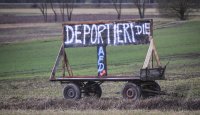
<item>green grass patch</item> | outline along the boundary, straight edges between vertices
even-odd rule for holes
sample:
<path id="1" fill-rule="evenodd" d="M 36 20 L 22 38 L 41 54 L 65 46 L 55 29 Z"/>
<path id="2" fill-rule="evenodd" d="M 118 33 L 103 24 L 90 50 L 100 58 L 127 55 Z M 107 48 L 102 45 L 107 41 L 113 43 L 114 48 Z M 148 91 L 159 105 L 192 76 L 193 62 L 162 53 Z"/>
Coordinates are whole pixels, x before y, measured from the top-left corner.
<path id="1" fill-rule="evenodd" d="M 49 76 L 56 57 L 61 43 L 60 39 L 56 40 L 35 41 L 22 43 L 0 44 L 0 79 L 17 78 L 41 77 L 45 77 Z M 154 37 L 157 49 L 163 63 L 165 64 L 170 59 L 172 60 L 170 64 L 177 67 L 177 65 L 189 64 L 193 62 L 192 54 L 195 58 L 199 56 L 200 48 L 200 38 L 199 40 L 200 32 L 200 21 L 190 21 L 176 27 L 174 27 L 156 30 L 154 32 Z M 147 45 L 139 45 L 137 46 L 115 46 L 107 47 L 107 51 L 108 69 L 109 74 L 120 74 L 138 72 L 142 66 L 148 47 Z M 96 53 L 96 47 L 90 47 L 88 48 L 72 48 L 66 49 L 70 63 L 76 75 L 97 75 L 96 62 L 97 58 Z M 200 59 L 195 59 L 195 63 L 200 63 Z M 191 56 L 189 58 L 186 56 Z"/>
<path id="2" fill-rule="evenodd" d="M 0 76 L 3 77 L 12 76 L 16 76 L 26 74 L 45 73 L 49 72 L 51 67 L 53 64 L 59 48 L 60 43 L 61 45 L 60 41 L 56 41 L 50 40 L 52 41 L 38 41 L 22 43 L 17 43 L 4 45 L 4 44 L 0 46 L 0 71 Z"/>
<path id="3" fill-rule="evenodd" d="M 154 36 L 156 43 L 156 45 L 160 55 L 163 56 L 173 55 L 184 54 L 195 53 L 199 53 L 200 49 L 199 42 L 200 44 L 200 38 L 199 40 L 200 32 L 200 22 L 198 21 L 194 21 L 192 22 L 186 22 L 185 24 L 175 27 L 168 28 L 164 29 L 157 30 L 154 32 Z"/>

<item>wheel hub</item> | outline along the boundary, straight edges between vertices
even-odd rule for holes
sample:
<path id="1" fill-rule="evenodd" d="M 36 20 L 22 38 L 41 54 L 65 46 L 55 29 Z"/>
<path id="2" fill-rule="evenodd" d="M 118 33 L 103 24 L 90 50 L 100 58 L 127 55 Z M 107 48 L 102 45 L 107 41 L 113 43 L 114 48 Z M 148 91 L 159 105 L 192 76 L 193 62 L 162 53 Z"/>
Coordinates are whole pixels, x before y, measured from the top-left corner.
<path id="1" fill-rule="evenodd" d="M 135 97 L 135 93 L 134 89 L 130 88 L 129 88 L 126 93 L 127 97 L 130 98 L 134 98 Z"/>
<path id="2" fill-rule="evenodd" d="M 75 95 L 75 91 L 73 89 L 69 89 L 67 93 L 67 95 L 71 98 L 73 98 Z"/>

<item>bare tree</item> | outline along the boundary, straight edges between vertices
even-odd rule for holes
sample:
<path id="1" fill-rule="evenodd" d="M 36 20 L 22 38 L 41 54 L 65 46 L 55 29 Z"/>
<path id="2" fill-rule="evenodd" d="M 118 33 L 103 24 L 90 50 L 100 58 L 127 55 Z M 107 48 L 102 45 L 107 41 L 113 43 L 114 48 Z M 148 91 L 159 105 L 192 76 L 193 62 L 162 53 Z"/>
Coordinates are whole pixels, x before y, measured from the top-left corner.
<path id="1" fill-rule="evenodd" d="M 160 13 L 165 16 L 172 17 L 177 17 L 181 20 L 185 20 L 188 19 L 190 13 L 194 12 L 197 9 L 199 9 L 199 0 L 157 0 L 159 5 L 159 7 L 158 8 Z"/>
<path id="2" fill-rule="evenodd" d="M 62 21 L 66 20 L 65 19 L 65 11 L 64 13 L 65 9 L 65 5 L 64 0 L 59 0 L 59 5 L 61 16 Z"/>
<path id="3" fill-rule="evenodd" d="M 53 0 L 48 0 L 50 1 L 50 5 L 52 10 L 54 14 L 54 21 L 57 22 L 57 15 L 56 11 L 54 7 Z"/>
<path id="4" fill-rule="evenodd" d="M 137 8 L 139 13 L 140 18 L 144 18 L 145 16 L 145 4 L 146 4 L 145 0 L 133 0 L 134 4 Z"/>
<path id="5" fill-rule="evenodd" d="M 47 22 L 47 0 L 45 0 L 45 1 L 38 4 L 38 8 L 39 8 L 43 16 L 45 22 Z"/>
<path id="6" fill-rule="evenodd" d="M 74 7 L 74 0 L 68 0 L 70 1 L 66 3 L 67 17 L 68 21 L 71 21 L 72 17 L 72 15 Z"/>
<path id="7" fill-rule="evenodd" d="M 117 19 L 120 20 L 121 19 L 122 5 L 122 0 L 111 0 L 111 2 L 112 2 L 115 9 L 117 13 Z"/>
<path id="8" fill-rule="evenodd" d="M 74 0 L 70 0 L 66 1 L 64 0 L 60 0 L 59 5 L 60 10 L 62 19 L 62 21 L 65 21 L 65 10 L 66 8 L 66 13 L 68 21 L 71 21 L 74 7 Z"/>

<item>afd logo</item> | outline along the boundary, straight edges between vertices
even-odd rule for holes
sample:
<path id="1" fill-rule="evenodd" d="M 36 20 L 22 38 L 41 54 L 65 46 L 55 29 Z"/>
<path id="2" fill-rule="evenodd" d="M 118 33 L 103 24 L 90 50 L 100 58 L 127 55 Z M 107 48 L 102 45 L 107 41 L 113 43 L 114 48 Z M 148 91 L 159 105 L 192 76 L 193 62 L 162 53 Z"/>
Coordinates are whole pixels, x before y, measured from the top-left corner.
<path id="1" fill-rule="evenodd" d="M 106 58 L 106 46 L 100 45 L 98 45 L 97 48 L 97 64 L 98 72 L 98 76 L 103 77 L 101 76 L 106 76 L 107 75 L 107 71 Z"/>

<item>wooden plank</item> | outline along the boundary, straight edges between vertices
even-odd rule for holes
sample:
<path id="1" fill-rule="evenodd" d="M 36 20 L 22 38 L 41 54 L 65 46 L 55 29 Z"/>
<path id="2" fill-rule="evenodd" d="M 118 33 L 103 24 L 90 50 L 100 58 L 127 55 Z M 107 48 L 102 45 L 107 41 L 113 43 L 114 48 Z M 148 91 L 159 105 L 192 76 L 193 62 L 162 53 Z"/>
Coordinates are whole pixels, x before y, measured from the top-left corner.
<path id="1" fill-rule="evenodd" d="M 152 54 L 153 48 L 153 41 L 152 43 L 153 39 L 150 39 L 150 43 L 146 56 L 144 63 L 142 68 L 144 69 L 148 67 Z"/>
<path id="2" fill-rule="evenodd" d="M 155 48 L 155 44 L 153 40 L 153 49 L 154 53 L 153 53 L 156 59 L 157 65 L 157 66 L 161 66 L 160 58 L 159 58 L 156 47 Z"/>
<path id="3" fill-rule="evenodd" d="M 59 63 L 63 54 L 63 49 L 64 51 L 63 46 L 63 44 L 62 44 L 59 50 L 59 52 L 56 59 L 54 66 L 53 66 L 50 78 L 50 80 L 55 79 L 55 76 L 57 68 L 59 65 Z"/>
<path id="4" fill-rule="evenodd" d="M 78 81 L 127 81 L 136 80 L 140 80 L 140 76 L 107 76 L 99 78 L 100 77 L 92 76 L 80 76 L 68 77 L 68 76 L 66 77 L 62 78 L 64 77 L 54 79 L 51 81 L 62 81 L 60 82 L 64 81 L 62 82 Z"/>
<path id="5" fill-rule="evenodd" d="M 69 76 L 73 76 L 73 73 L 71 68 L 69 64 L 69 62 L 67 58 L 66 53 L 64 49 L 63 45 L 61 45 L 60 49 L 55 62 L 54 66 L 53 66 L 51 74 L 49 79 L 51 79 L 49 80 L 55 79 L 55 75 L 58 67 L 61 62 L 60 63 L 62 56 L 63 58 L 63 63 L 62 61 L 63 66 L 62 64 L 63 70 L 63 76 L 65 76 L 65 68 L 66 66 Z"/>
<path id="6" fill-rule="evenodd" d="M 149 64 L 151 59 L 152 59 L 152 66 L 150 67 L 153 67 L 153 59 L 155 56 L 157 65 L 158 66 L 162 67 L 161 66 L 161 65 L 159 57 L 155 46 L 153 38 L 150 36 L 149 39 L 150 37 L 150 42 L 149 49 L 148 49 L 146 57 L 142 68 L 144 69 L 148 67 Z"/>
<path id="7" fill-rule="evenodd" d="M 69 63 L 68 58 L 66 54 L 66 52 L 64 52 L 64 59 L 65 65 L 67 69 L 69 76 L 73 76 L 73 73 L 71 67 Z"/>

